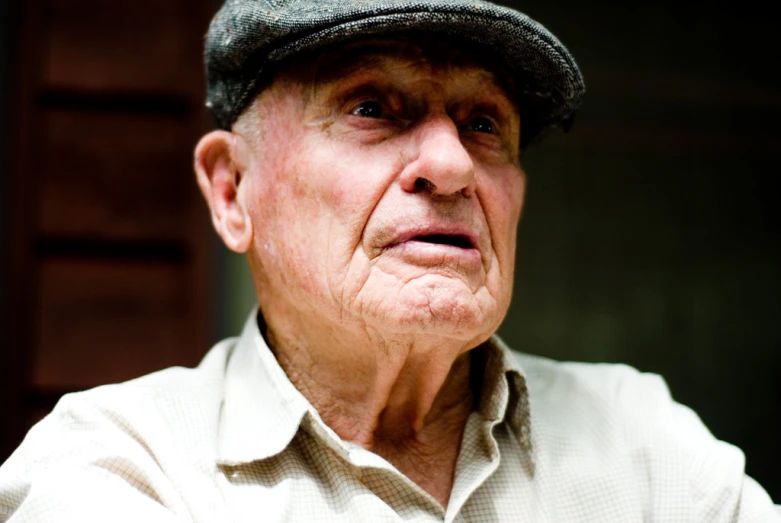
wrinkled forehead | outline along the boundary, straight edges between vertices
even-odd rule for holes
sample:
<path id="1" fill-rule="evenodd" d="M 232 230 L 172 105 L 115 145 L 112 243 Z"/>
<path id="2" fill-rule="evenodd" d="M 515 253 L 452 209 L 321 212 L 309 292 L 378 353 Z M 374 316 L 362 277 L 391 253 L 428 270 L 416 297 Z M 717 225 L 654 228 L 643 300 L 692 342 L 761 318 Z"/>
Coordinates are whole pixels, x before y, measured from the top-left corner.
<path id="1" fill-rule="evenodd" d="M 446 72 L 460 72 L 462 76 L 477 77 L 481 82 L 495 84 L 515 106 L 517 100 L 515 84 L 511 75 L 506 72 L 506 68 L 482 48 L 476 48 L 474 43 L 467 43 L 454 38 L 411 33 L 382 37 L 366 37 L 331 46 L 297 58 L 283 65 L 278 72 L 304 82 L 312 82 L 315 86 L 330 83 L 371 70 L 380 70 L 392 75 L 401 75 L 413 69 L 421 69 Z"/>

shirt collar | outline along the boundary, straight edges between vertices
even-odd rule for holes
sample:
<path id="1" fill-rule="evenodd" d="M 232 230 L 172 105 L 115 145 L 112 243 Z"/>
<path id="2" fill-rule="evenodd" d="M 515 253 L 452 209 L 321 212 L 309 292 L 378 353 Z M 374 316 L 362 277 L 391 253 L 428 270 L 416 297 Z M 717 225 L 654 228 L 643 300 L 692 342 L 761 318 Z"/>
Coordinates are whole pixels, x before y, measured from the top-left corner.
<path id="1" fill-rule="evenodd" d="M 272 353 L 261 333 L 258 324 L 261 319 L 256 309 L 249 317 L 229 359 L 226 370 L 225 393 L 219 427 L 217 463 L 232 466 L 274 456 L 286 448 L 297 432 L 302 419 L 311 406 L 309 402 L 292 384 Z"/>
<path id="2" fill-rule="evenodd" d="M 531 452 L 531 419 L 527 384 L 525 376 L 522 370 L 511 355 L 511 351 L 498 335 L 494 335 L 477 350 L 482 350 L 485 364 L 478 406 L 478 410 L 484 420 L 497 423 L 505 421 L 525 451 Z"/>
<path id="3" fill-rule="evenodd" d="M 221 465 L 233 466 L 267 458 L 282 452 L 295 436 L 305 415 L 309 412 L 315 419 L 319 418 L 308 400 L 291 383 L 261 334 L 258 323 L 263 321 L 256 309 L 249 317 L 227 363 L 225 393 L 219 426 L 217 462 Z M 525 452 L 531 454 L 531 424 L 527 385 L 523 372 L 510 355 L 510 350 L 498 336 L 494 335 L 477 350 L 482 350 L 485 368 L 480 391 L 478 411 L 483 419 L 494 424 L 506 421 Z"/>

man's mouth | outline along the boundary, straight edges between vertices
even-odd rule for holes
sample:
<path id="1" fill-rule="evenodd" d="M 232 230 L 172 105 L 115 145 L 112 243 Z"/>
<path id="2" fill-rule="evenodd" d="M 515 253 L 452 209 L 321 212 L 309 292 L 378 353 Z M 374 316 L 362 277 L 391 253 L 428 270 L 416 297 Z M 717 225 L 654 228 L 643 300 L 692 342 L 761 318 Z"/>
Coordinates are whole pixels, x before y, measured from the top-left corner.
<path id="1" fill-rule="evenodd" d="M 474 247 L 471 240 L 467 237 L 462 235 L 436 234 L 429 234 L 427 235 L 415 236 L 409 241 L 415 241 L 443 245 L 448 245 L 464 249 L 470 249 Z"/>
<path id="2" fill-rule="evenodd" d="M 479 235 L 467 227 L 456 225 L 451 226 L 423 226 L 398 233 L 393 241 L 383 248 L 383 252 L 395 258 L 399 258 L 419 267 L 434 267 L 441 268 L 445 266 L 457 267 L 459 271 L 478 271 L 482 262 L 481 253 L 479 247 Z"/>

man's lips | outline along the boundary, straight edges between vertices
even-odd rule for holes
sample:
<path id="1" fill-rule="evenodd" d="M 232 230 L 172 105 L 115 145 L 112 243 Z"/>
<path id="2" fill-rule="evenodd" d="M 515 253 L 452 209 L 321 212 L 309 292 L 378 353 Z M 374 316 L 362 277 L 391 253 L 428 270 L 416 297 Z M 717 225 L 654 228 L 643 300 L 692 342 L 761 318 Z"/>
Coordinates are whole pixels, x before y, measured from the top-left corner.
<path id="1" fill-rule="evenodd" d="M 398 235 L 386 248 L 396 247 L 413 242 L 459 248 L 460 249 L 476 249 L 478 245 L 477 235 L 465 228 L 457 227 L 435 227 L 431 228 L 421 228 L 405 231 Z"/>
<path id="2" fill-rule="evenodd" d="M 466 237 L 458 235 L 436 234 L 429 235 L 417 236 L 410 241 L 415 241 L 443 245 L 447 245 L 465 249 L 473 248 L 472 242 Z"/>
<path id="3" fill-rule="evenodd" d="M 459 268 L 458 270 L 471 272 L 479 270 L 483 263 L 480 237 L 473 229 L 466 226 L 450 225 L 433 225 L 414 227 L 398 231 L 381 251 L 386 254 L 417 266 L 442 269 L 446 267 Z"/>
<path id="4" fill-rule="evenodd" d="M 450 229 L 446 231 L 438 230 L 409 231 L 399 236 L 381 251 L 392 257 L 422 268 L 442 270 L 446 268 L 455 269 L 459 272 L 466 272 L 472 274 L 482 266 L 482 258 L 478 243 L 477 236 L 467 231 L 459 231 Z"/>

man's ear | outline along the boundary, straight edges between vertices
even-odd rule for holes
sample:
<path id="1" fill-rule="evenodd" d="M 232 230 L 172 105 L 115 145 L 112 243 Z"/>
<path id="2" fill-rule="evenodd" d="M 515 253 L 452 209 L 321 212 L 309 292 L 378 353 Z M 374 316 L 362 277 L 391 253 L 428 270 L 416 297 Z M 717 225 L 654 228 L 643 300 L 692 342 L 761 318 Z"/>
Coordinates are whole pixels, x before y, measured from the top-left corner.
<path id="1" fill-rule="evenodd" d="M 238 253 L 245 253 L 251 245 L 253 229 L 249 213 L 240 195 L 239 189 L 244 180 L 249 159 L 249 151 L 240 136 L 226 131 L 213 131 L 202 137 L 196 147 L 194 157 L 194 166 L 198 184 L 209 208 L 215 229 L 227 247 Z"/>

